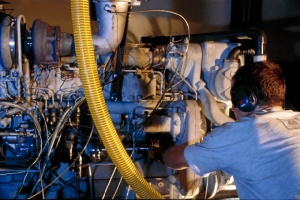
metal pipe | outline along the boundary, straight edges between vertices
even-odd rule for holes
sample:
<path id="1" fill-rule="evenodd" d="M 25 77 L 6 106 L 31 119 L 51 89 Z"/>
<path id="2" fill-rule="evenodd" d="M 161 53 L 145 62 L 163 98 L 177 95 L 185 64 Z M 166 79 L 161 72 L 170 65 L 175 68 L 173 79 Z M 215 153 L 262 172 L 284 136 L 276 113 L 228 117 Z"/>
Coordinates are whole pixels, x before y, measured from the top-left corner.
<path id="1" fill-rule="evenodd" d="M 129 6 L 130 5 L 128 2 L 106 1 L 95 1 L 96 14 L 97 18 L 98 32 L 94 34 L 92 40 L 93 40 L 95 55 L 102 55 L 114 51 L 118 46 L 121 42 L 124 34 L 125 26 L 127 18 Z"/>
<path id="2" fill-rule="evenodd" d="M 31 100 L 30 83 L 30 69 L 29 62 L 27 58 L 25 58 L 24 61 L 24 75 L 23 79 L 24 85 L 24 92 L 25 90 L 24 94 L 26 101 L 29 103 Z"/>
<path id="3" fill-rule="evenodd" d="M 21 77 L 23 76 L 22 65 L 22 50 L 21 46 L 22 48 L 21 41 L 21 32 L 20 28 L 21 24 L 21 20 L 23 20 L 23 23 L 26 23 L 26 19 L 25 19 L 24 15 L 19 15 L 17 18 L 17 40 L 18 56 L 18 66 L 19 76 Z"/>
<path id="4" fill-rule="evenodd" d="M 266 44 L 267 42 L 265 32 L 261 30 L 254 28 L 249 28 L 251 29 L 241 30 L 237 30 L 221 32 L 204 33 L 198 34 L 191 34 L 190 37 L 190 43 L 201 43 L 206 41 L 231 40 L 234 42 L 238 42 L 244 39 L 250 40 L 249 39 L 255 40 L 257 45 L 255 49 L 255 55 L 264 55 L 266 50 Z M 170 36 L 158 36 L 156 37 L 142 37 L 141 40 L 142 43 L 149 43 L 159 45 L 166 45 L 170 43 Z M 177 36 L 172 36 L 176 42 L 178 39 L 179 41 L 183 38 L 188 37 L 188 35 L 179 35 Z"/>

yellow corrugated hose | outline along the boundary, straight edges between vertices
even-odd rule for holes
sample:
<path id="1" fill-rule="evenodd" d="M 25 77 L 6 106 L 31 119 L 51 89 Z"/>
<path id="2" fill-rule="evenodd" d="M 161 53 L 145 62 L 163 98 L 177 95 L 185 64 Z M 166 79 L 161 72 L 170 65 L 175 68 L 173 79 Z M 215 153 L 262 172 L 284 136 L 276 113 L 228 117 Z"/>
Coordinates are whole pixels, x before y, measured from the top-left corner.
<path id="1" fill-rule="evenodd" d="M 92 117 L 101 139 L 110 157 L 125 180 L 141 199 L 162 199 L 161 194 L 156 191 L 141 175 L 134 165 L 124 148 L 120 140 L 112 122 L 106 106 L 104 97 L 102 93 L 102 89 L 100 85 L 94 53 L 92 40 L 92 36 L 90 24 L 89 0 L 71 0 L 71 9 L 73 30 L 76 49 L 76 55 L 78 62 L 79 69 L 85 95 Z"/>

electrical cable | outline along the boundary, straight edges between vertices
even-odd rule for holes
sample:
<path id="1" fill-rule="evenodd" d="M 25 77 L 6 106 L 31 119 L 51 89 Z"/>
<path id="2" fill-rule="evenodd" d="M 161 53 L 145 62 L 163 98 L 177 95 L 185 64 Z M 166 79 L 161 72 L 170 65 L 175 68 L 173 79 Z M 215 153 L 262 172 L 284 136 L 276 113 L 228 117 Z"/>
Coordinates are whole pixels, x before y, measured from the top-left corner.
<path id="1" fill-rule="evenodd" d="M 93 125 L 91 129 L 91 131 L 89 137 L 86 142 L 85 146 L 82 148 L 81 152 L 79 152 L 77 156 L 71 164 L 69 164 L 69 167 L 68 167 L 64 170 L 50 183 L 43 188 L 42 189 L 41 191 L 37 192 L 29 197 L 28 198 L 28 199 L 32 199 L 33 198 L 45 190 L 58 180 L 61 176 L 69 170 L 71 166 L 73 166 L 75 163 L 83 153 L 85 150 L 87 146 L 88 145 L 94 130 L 95 126 Z"/>
<path id="2" fill-rule="evenodd" d="M 85 98 L 85 96 L 78 101 L 76 103 L 73 107 L 71 107 L 65 111 L 63 115 L 57 124 L 54 132 L 52 135 L 52 139 L 49 145 L 48 151 L 43 165 L 41 171 L 42 171 L 39 180 L 38 180 L 33 188 L 32 192 L 35 191 L 36 188 L 39 182 L 41 181 L 46 169 L 47 164 L 49 161 L 51 156 L 50 155 L 54 145 L 54 143 L 56 140 L 57 135 L 59 134 L 67 120 L 73 114 L 74 110 L 84 102 Z M 58 144 L 59 140 L 57 143 Z"/>

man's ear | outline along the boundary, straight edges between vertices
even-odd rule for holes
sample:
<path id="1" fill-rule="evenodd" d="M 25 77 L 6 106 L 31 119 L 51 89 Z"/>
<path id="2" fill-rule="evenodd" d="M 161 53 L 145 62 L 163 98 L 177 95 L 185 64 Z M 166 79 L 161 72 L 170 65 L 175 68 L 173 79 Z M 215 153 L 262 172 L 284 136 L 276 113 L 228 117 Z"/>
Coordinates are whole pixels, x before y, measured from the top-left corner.
<path id="1" fill-rule="evenodd" d="M 245 86 L 233 86 L 231 90 L 231 99 L 233 106 L 239 108 L 241 111 L 246 112 L 252 112 L 256 107 L 258 105 L 257 96 L 254 91 L 250 88 Z"/>

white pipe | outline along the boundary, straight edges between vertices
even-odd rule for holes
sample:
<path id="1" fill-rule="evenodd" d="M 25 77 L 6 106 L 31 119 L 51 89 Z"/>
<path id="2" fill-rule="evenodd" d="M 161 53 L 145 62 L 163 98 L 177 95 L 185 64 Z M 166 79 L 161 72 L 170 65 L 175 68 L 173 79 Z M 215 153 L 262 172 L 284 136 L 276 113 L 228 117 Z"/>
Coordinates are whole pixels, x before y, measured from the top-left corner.
<path id="1" fill-rule="evenodd" d="M 97 19 L 98 31 L 93 37 L 94 51 L 96 55 L 102 55 L 114 51 L 118 46 L 121 42 L 123 37 L 127 18 L 129 6 L 129 2 L 112 2 L 104 1 L 102 2 L 95 2 L 96 12 Z"/>
<path id="2" fill-rule="evenodd" d="M 30 68 L 28 59 L 24 59 L 24 79 L 23 77 L 24 85 L 24 91 L 25 89 L 24 95 L 27 102 L 30 102 L 31 100 L 30 84 Z"/>
<path id="3" fill-rule="evenodd" d="M 23 20 L 23 23 L 26 23 L 26 19 L 25 19 L 24 15 L 19 15 L 17 18 L 17 26 L 16 24 L 17 30 L 17 39 L 18 55 L 18 64 L 19 76 L 21 77 L 23 76 L 22 65 L 22 55 L 21 36 L 21 32 L 20 28 L 21 24 L 21 20 Z"/>
<path id="4" fill-rule="evenodd" d="M 51 97 L 52 103 L 53 106 L 54 104 L 54 100 L 55 102 L 54 97 L 54 93 L 50 88 L 40 87 L 41 88 L 36 87 L 32 87 L 32 89 L 36 89 L 40 91 L 45 93 L 47 96 L 47 97 Z M 48 91 L 48 93 L 47 95 L 45 91 L 42 90 L 44 90 Z M 40 93 L 39 91 L 38 93 Z"/>
<path id="5" fill-rule="evenodd" d="M 20 81 L 22 76 L 23 78 L 22 63 L 22 56 L 21 39 L 21 32 L 20 28 L 21 24 L 21 20 L 23 19 L 23 22 L 26 23 L 25 17 L 23 15 L 19 15 L 17 18 L 17 28 L 16 26 L 17 30 L 17 40 L 18 56 L 18 76 L 19 74 L 18 83 L 18 88 L 17 86 L 18 94 L 19 99 L 21 96 L 21 84 Z"/>
<path id="6" fill-rule="evenodd" d="M 233 122 L 234 120 L 226 115 L 220 110 L 214 97 L 205 86 L 205 82 L 201 80 L 200 81 L 200 90 L 198 90 L 199 96 L 199 100 L 201 101 L 203 112 L 208 119 L 212 122 L 218 125 L 221 125 L 227 122 Z"/>

